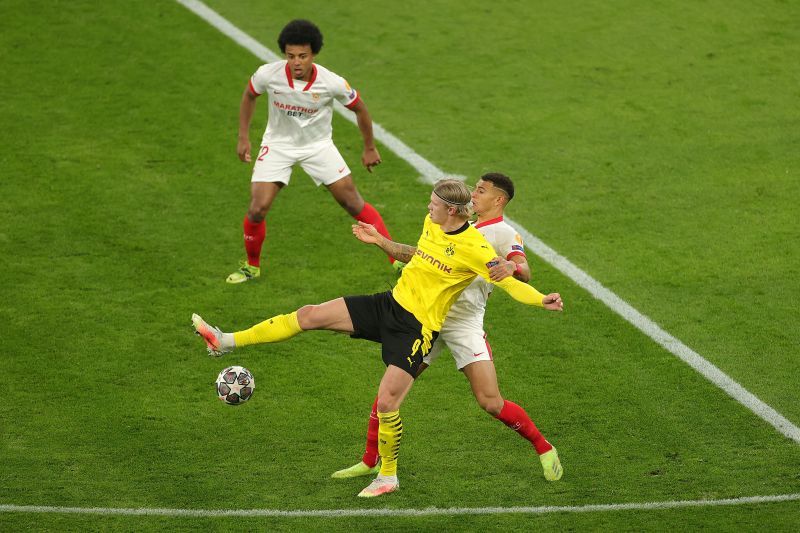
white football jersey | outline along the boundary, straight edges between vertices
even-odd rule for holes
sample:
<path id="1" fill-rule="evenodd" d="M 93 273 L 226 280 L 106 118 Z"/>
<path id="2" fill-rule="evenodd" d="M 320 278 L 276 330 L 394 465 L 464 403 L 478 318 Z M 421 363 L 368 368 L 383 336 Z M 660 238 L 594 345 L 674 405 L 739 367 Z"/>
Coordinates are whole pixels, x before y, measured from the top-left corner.
<path id="1" fill-rule="evenodd" d="M 269 107 L 268 123 L 262 141 L 262 145 L 281 144 L 296 146 L 303 146 L 332 139 L 332 126 L 333 98 L 337 99 L 348 108 L 355 106 L 359 99 L 358 92 L 349 86 L 346 80 L 322 66 L 314 64 L 312 68 L 312 76 L 309 82 L 293 79 L 287 60 L 262 65 L 251 77 L 249 88 L 254 95 L 268 94 Z"/>
<path id="2" fill-rule="evenodd" d="M 481 276 L 477 276 L 467 287 L 453 304 L 448 312 L 443 327 L 447 329 L 447 322 L 452 320 L 460 323 L 471 322 L 477 329 L 482 329 L 487 300 L 492 291 L 494 286 L 484 280 Z M 525 257 L 523 239 L 509 224 L 505 223 L 502 216 L 477 224 L 473 225 L 494 248 L 497 255 L 509 259 L 516 254 Z"/>

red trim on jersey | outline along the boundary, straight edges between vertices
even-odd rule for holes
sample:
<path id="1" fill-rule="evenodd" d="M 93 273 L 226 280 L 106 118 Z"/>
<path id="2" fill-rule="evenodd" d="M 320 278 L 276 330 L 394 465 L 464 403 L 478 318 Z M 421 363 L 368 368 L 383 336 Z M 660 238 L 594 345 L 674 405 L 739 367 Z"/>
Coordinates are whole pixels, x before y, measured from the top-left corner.
<path id="1" fill-rule="evenodd" d="M 485 221 L 475 225 L 474 227 L 477 229 L 485 226 L 503 221 L 503 216 L 501 215 L 502 216 L 486 221 Z"/>
<path id="2" fill-rule="evenodd" d="M 315 81 L 317 76 L 317 71 L 316 67 L 313 63 L 312 66 L 312 73 L 310 81 L 307 84 L 304 88 L 303 91 L 305 91 L 309 90 L 312 85 Z"/>
<path id="3" fill-rule="evenodd" d="M 487 349 L 490 360 L 493 360 L 493 356 L 491 348 L 488 342 L 488 340 L 486 340 L 486 333 L 484 332 L 483 338 Z"/>
<path id="4" fill-rule="evenodd" d="M 293 78 L 291 72 L 290 68 L 287 61 L 285 68 L 285 72 L 288 84 L 290 88 L 294 88 Z"/>
<path id="5" fill-rule="evenodd" d="M 356 96 L 356 97 L 351 103 L 345 106 L 347 108 L 351 110 L 361 101 L 360 94 Z"/>
<path id="6" fill-rule="evenodd" d="M 251 93 L 255 96 L 260 96 L 261 93 L 258 93 L 255 89 L 252 83 L 252 79 L 250 79 L 249 82 L 249 89 Z"/>
<path id="7" fill-rule="evenodd" d="M 506 257 L 506 259 L 510 259 L 513 256 L 519 255 L 523 257 L 525 257 L 527 256 L 523 253 L 525 252 L 515 251 L 511 251 Z"/>

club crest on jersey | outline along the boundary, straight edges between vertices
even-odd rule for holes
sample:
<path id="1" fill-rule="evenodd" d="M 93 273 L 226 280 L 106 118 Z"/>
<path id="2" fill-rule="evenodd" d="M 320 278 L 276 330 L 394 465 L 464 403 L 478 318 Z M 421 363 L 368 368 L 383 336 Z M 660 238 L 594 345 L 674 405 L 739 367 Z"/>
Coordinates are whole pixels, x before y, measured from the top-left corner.
<path id="1" fill-rule="evenodd" d="M 320 94 L 316 93 L 312 93 L 311 96 L 312 96 L 312 100 L 315 102 L 319 101 L 320 97 Z"/>
<path id="2" fill-rule="evenodd" d="M 454 246 L 455 248 L 455 243 L 449 243 L 449 245 L 445 248 L 444 252 L 448 257 L 452 257 L 455 253 Z"/>

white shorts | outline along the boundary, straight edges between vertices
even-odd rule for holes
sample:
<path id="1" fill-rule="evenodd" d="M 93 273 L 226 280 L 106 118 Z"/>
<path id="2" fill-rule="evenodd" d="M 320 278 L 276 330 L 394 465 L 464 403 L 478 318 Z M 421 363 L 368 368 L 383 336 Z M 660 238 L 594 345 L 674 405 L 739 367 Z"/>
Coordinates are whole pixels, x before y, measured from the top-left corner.
<path id="1" fill-rule="evenodd" d="M 265 145 L 260 147 L 253 170 L 251 182 L 278 182 L 288 185 L 293 167 L 297 163 L 310 176 L 317 185 L 329 185 L 352 173 L 331 139 L 300 148 L 284 145 Z"/>
<path id="2" fill-rule="evenodd" d="M 483 329 L 477 326 L 446 320 L 437 338 L 428 354 L 423 359 L 423 363 L 430 366 L 438 357 L 446 345 L 452 353 L 457 369 L 461 371 L 465 366 L 478 361 L 493 361 L 492 352 Z"/>

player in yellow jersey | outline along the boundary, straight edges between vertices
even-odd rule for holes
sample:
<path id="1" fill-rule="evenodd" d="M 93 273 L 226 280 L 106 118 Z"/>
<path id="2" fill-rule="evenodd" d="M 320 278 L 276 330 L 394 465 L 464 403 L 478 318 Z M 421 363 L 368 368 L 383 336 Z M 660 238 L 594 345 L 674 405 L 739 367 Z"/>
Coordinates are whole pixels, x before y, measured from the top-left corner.
<path id="1" fill-rule="evenodd" d="M 555 482 L 561 478 L 563 471 L 557 451 L 543 435 L 523 407 L 501 395 L 494 363 L 493 351 L 484 328 L 485 311 L 493 286 L 478 275 L 452 305 L 432 349 L 423 359 L 416 377 L 415 383 L 425 369 L 435 361 L 446 346 L 453 357 L 456 367 L 465 376 L 480 407 L 531 444 L 539 458 L 545 479 Z M 531 280 L 531 272 L 526 258 L 522 236 L 504 220 L 504 210 L 514 196 L 514 184 L 510 177 L 500 173 L 486 173 L 479 178 L 472 192 L 473 210 L 477 216 L 473 225 L 487 240 L 498 255 L 497 265 L 489 269 L 492 279 L 499 281 L 511 275 L 524 282 Z M 333 473 L 331 477 L 339 479 L 371 475 L 379 472 L 377 397 L 370 410 L 364 454 L 358 463 Z M 416 247 L 387 240 L 370 224 L 359 223 L 354 232 L 361 242 L 375 245 L 398 261 L 409 262 L 416 252 Z"/>
<path id="2" fill-rule="evenodd" d="M 387 367 L 379 386 L 377 403 L 379 451 L 381 458 L 381 470 L 375 480 L 359 493 L 359 497 L 375 497 L 398 489 L 397 466 L 402 430 L 399 408 L 410 389 L 423 358 L 428 352 L 452 303 L 478 274 L 491 283 L 489 265 L 495 260 L 495 251 L 482 235 L 467 221 L 471 213 L 471 194 L 467 186 L 457 180 L 441 180 L 434 186 L 423 228 L 414 256 L 402 272 L 398 283 L 392 291 L 366 296 L 345 296 L 317 305 L 308 305 L 288 314 L 275 316 L 246 330 L 226 334 L 210 326 L 196 314 L 191 318 L 196 331 L 205 341 L 210 355 L 220 355 L 248 345 L 283 341 L 307 330 L 330 330 L 348 333 L 354 338 L 362 338 L 381 343 L 383 360 Z M 563 303 L 558 293 L 542 294 L 530 286 L 510 276 L 496 283 L 518 301 L 554 311 L 563 311 Z"/>

